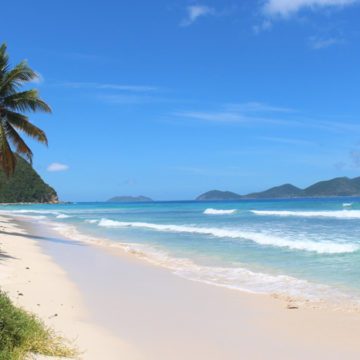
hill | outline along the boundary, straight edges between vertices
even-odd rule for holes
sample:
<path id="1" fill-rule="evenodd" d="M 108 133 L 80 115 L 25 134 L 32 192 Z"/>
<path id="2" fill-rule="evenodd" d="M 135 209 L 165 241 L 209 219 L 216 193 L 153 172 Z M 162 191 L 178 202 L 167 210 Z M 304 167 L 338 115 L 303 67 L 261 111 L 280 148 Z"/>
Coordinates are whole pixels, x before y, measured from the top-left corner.
<path id="1" fill-rule="evenodd" d="M 274 187 L 262 192 L 247 194 L 249 195 L 243 196 L 246 198 L 286 198 L 299 197 L 304 196 L 304 190 L 301 189 L 291 184 L 285 184 L 280 186 Z"/>
<path id="2" fill-rule="evenodd" d="M 17 156 L 17 164 L 15 172 L 13 176 L 7 179 L 3 172 L 0 172 L 0 203 L 16 203 L 20 202 L 39 203 L 58 203 L 58 197 L 56 191 L 42 180 L 41 178 L 28 162 Z"/>
<path id="3" fill-rule="evenodd" d="M 109 199 L 107 202 L 152 202 L 153 200 L 151 198 L 143 196 L 117 196 Z"/>
<path id="4" fill-rule="evenodd" d="M 250 199 L 266 199 L 289 198 L 314 197 L 325 197 L 348 196 L 360 196 L 360 177 L 358 177 L 351 179 L 347 177 L 339 177 L 332 179 L 318 182 L 304 189 L 299 188 L 291 184 L 286 184 L 279 186 L 273 187 L 262 192 L 252 193 L 245 195 L 241 195 L 228 191 L 213 190 L 205 193 L 197 197 L 196 200 L 203 201 L 207 200 L 210 201 Z"/>
<path id="5" fill-rule="evenodd" d="M 330 180 L 318 182 L 308 187 L 304 191 L 307 196 L 353 196 L 360 195 L 360 178 L 350 179 L 346 177 L 335 178 Z"/>
<path id="6" fill-rule="evenodd" d="M 202 194 L 195 199 L 198 201 L 210 201 L 229 200 L 238 200 L 242 198 L 242 196 L 233 192 L 227 191 L 212 190 L 212 191 L 207 192 Z"/>

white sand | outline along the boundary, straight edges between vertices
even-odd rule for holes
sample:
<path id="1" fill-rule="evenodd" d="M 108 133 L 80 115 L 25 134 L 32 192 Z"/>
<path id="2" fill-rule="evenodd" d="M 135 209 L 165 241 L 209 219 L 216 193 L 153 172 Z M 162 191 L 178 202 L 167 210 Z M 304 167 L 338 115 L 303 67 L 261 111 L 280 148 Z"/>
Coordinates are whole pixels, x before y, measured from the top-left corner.
<path id="1" fill-rule="evenodd" d="M 74 341 L 75 346 L 80 350 L 82 359 L 141 359 L 135 350 L 100 326 L 89 322 L 86 308 L 83 303 L 82 297 L 74 283 L 70 281 L 64 270 L 60 267 L 48 256 L 42 252 L 36 241 L 26 236 L 11 235 L 11 233 L 27 235 L 26 233 L 14 224 L 9 222 L 8 218 L 0 217 L 0 288 L 6 292 L 14 302 L 24 308 L 37 314 L 45 323 L 70 340 Z"/>
<path id="2" fill-rule="evenodd" d="M 0 262 L 0 283 L 18 303 L 40 315 L 48 323 L 72 338 L 78 336 L 77 342 L 82 349 L 88 349 L 82 359 L 108 359 L 185 360 L 294 359 L 360 359 L 360 314 L 305 308 L 289 310 L 284 302 L 265 296 L 253 295 L 182 279 L 165 269 L 151 265 L 119 250 L 76 244 L 65 241 L 35 241 L 28 237 L 13 235 L 1 235 L 1 248 L 18 259 L 5 259 Z M 20 233 L 19 229 L 8 223 L 0 224 L 6 226 L 6 232 L 13 231 Z M 46 229 L 41 229 L 41 234 L 47 234 Z M 18 296 L 17 291 L 21 291 L 25 296 Z M 60 316 L 51 318 L 55 312 Z"/>

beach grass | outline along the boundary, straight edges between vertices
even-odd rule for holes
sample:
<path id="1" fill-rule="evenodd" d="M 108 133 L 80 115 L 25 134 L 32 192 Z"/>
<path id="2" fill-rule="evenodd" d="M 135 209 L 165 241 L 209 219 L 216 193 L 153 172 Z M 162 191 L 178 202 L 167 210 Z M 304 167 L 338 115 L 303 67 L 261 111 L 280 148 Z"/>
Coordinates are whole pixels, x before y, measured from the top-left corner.
<path id="1" fill-rule="evenodd" d="M 76 357 L 76 350 L 70 346 L 62 337 L 56 335 L 52 330 L 48 328 L 34 315 L 18 307 L 14 306 L 10 299 L 4 292 L 0 291 L 0 360 L 19 360 L 26 359 L 30 353 L 49 356 L 66 357 Z"/>

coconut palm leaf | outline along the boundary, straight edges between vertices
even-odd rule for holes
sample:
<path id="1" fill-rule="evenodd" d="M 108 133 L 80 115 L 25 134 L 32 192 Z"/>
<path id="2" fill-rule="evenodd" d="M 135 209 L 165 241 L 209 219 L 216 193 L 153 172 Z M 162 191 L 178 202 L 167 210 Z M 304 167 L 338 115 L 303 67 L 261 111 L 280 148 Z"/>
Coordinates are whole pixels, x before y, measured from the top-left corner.
<path id="1" fill-rule="evenodd" d="M 16 111 L 24 112 L 25 111 L 30 111 L 37 112 L 35 111 L 49 112 L 50 114 L 51 110 L 50 107 L 43 101 L 39 98 L 38 91 L 34 89 L 21 92 L 17 92 L 11 95 L 7 96 L 3 98 L 3 105 L 7 108 Z"/>
<path id="2" fill-rule="evenodd" d="M 13 174 L 15 169 L 16 162 L 16 158 L 13 152 L 12 151 L 8 141 L 7 138 L 6 132 L 3 125 L 1 123 L 0 128 L 0 159 L 2 167 L 6 175 L 9 176 Z"/>
<path id="3" fill-rule="evenodd" d="M 9 139 L 15 148 L 17 153 L 24 156 L 31 164 L 32 162 L 32 158 L 33 154 L 30 148 L 29 148 L 21 137 L 13 127 L 8 123 L 4 124 L 4 129 L 6 133 L 7 138 Z"/>
<path id="4" fill-rule="evenodd" d="M 50 113 L 51 109 L 39 96 L 38 91 L 34 89 L 22 91 L 19 91 L 24 84 L 37 78 L 37 74 L 23 61 L 11 69 L 9 65 L 9 58 L 6 44 L 0 45 L 0 165 L 7 176 L 12 175 L 15 169 L 16 163 L 16 158 L 14 151 L 25 158 L 31 163 L 33 155 L 31 150 L 18 132 L 19 131 L 36 140 L 47 145 L 47 138 L 45 133 L 31 122 L 25 113 L 32 112 L 43 112 Z"/>
<path id="5" fill-rule="evenodd" d="M 39 142 L 43 143 L 47 146 L 48 142 L 46 135 L 43 130 L 40 129 L 30 122 L 26 116 L 15 112 L 10 111 L 6 111 L 6 115 L 8 122 L 9 123 L 16 128 L 24 132 L 28 136 L 33 138 Z"/>
<path id="6" fill-rule="evenodd" d="M 1 83 L 0 93 L 4 95 L 10 95 L 15 93 L 18 88 L 20 88 L 23 83 L 36 79 L 39 76 L 30 68 L 29 68 L 26 62 L 23 61 L 17 65 L 11 70 L 5 73 Z"/>

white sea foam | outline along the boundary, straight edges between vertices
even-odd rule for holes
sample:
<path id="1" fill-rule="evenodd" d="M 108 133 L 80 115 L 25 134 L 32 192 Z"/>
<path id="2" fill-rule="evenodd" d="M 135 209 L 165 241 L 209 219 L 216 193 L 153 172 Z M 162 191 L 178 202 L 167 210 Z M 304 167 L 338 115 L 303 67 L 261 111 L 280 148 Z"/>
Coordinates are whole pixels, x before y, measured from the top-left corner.
<path id="1" fill-rule="evenodd" d="M 43 220 L 47 219 L 47 217 L 43 215 L 23 215 L 20 217 L 32 220 Z"/>
<path id="2" fill-rule="evenodd" d="M 0 210 L 0 213 L 7 215 L 16 216 L 21 216 L 33 214 L 38 214 L 43 216 L 50 215 L 59 215 L 60 213 L 59 211 L 53 210 L 36 210 L 26 209 L 23 209 L 19 210 Z"/>
<path id="3" fill-rule="evenodd" d="M 79 232 L 75 226 L 67 224 L 50 223 L 54 229 L 72 240 L 83 241 L 87 243 L 120 248 L 155 265 L 165 267 L 177 275 L 190 280 L 197 281 L 209 284 L 252 293 L 275 294 L 298 297 L 313 301 L 319 301 L 325 299 L 341 299 L 346 296 L 326 285 L 312 283 L 305 280 L 298 279 L 294 277 L 285 275 L 274 275 L 261 272 L 255 272 L 240 266 L 234 267 L 207 266 L 195 264 L 191 259 L 173 257 L 163 250 L 149 245 L 118 242 L 92 237 Z"/>
<path id="4" fill-rule="evenodd" d="M 202 213 L 209 215 L 229 215 L 234 214 L 238 211 L 235 209 L 218 209 L 208 208 Z"/>
<path id="5" fill-rule="evenodd" d="M 70 218 L 71 216 L 64 214 L 60 214 L 56 216 L 56 218 L 61 219 Z"/>
<path id="6" fill-rule="evenodd" d="M 86 223 L 94 224 L 99 222 L 99 220 L 93 219 L 88 219 L 83 221 Z"/>
<path id="7" fill-rule="evenodd" d="M 343 203 L 342 206 L 346 208 L 346 207 L 350 207 L 354 204 L 352 203 Z"/>
<path id="8" fill-rule="evenodd" d="M 250 211 L 256 215 L 265 216 L 270 216 L 293 217 L 304 217 L 309 218 L 313 217 L 320 218 L 327 218 L 348 219 L 360 219 L 360 210 L 351 210 L 317 211 L 287 211 L 283 210 L 279 211 L 267 210 L 252 210 Z"/>
<path id="9" fill-rule="evenodd" d="M 324 254 L 351 253 L 359 250 L 360 245 L 351 243 L 338 243 L 327 241 L 321 241 L 297 240 L 275 236 L 260 232 L 254 232 L 221 228 L 209 228 L 184 225 L 170 225 L 139 222 L 121 222 L 102 218 L 97 225 L 104 227 L 111 228 L 124 228 L 128 227 L 149 229 L 159 231 L 181 233 L 190 233 L 195 234 L 208 235 L 220 238 L 228 238 L 246 240 L 252 241 L 258 244 L 262 245 L 287 248 L 297 250 L 311 251 Z"/>
<path id="10" fill-rule="evenodd" d="M 32 210 L 23 209 L 19 210 L 7 210 L 7 212 L 14 213 L 29 213 L 46 214 L 59 214 L 59 212 L 54 210 Z"/>
<path id="11" fill-rule="evenodd" d="M 358 308 L 360 302 L 349 295 L 337 290 L 327 285 L 314 283 L 291 276 L 279 274 L 268 274 L 263 272 L 251 270 L 239 265 L 231 267 L 211 266 L 200 265 L 188 258 L 183 258 L 173 257 L 161 248 L 143 244 L 138 244 L 116 241 L 112 241 L 107 239 L 92 237 L 79 231 L 75 226 L 63 223 L 56 223 L 47 221 L 46 223 L 71 240 L 81 241 L 86 243 L 119 248 L 131 254 L 158 266 L 166 268 L 176 275 L 191 280 L 251 293 L 270 294 L 283 296 L 288 300 L 288 296 L 293 297 L 298 301 L 305 300 L 306 304 L 309 300 L 311 304 L 322 304 L 324 300 L 326 303 L 335 305 L 336 307 L 346 305 L 353 308 Z"/>

